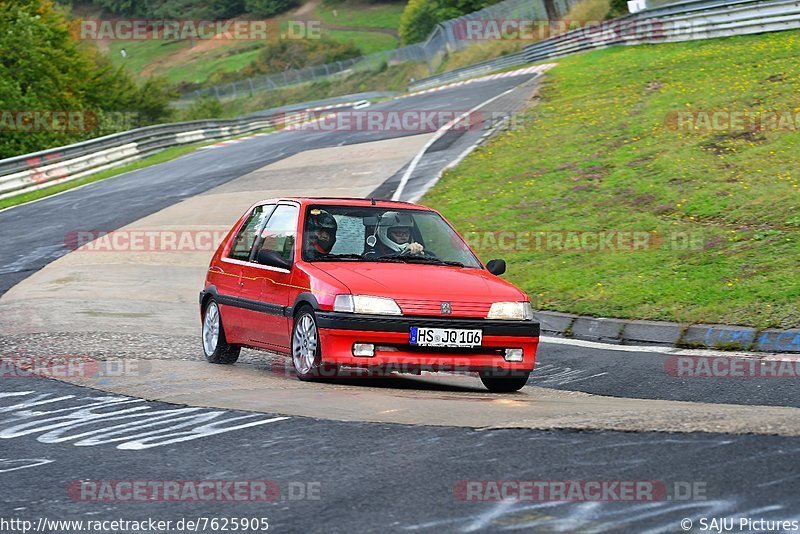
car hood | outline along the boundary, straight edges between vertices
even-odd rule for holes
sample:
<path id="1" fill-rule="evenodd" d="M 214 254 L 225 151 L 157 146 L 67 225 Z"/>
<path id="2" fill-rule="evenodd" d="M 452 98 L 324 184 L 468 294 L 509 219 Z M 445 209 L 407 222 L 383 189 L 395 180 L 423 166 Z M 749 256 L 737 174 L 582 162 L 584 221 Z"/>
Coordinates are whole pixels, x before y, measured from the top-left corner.
<path id="1" fill-rule="evenodd" d="M 350 262 L 316 262 L 315 266 L 341 282 L 354 294 L 381 296 L 395 299 L 405 315 L 442 315 L 441 302 L 451 303 L 451 316 L 485 317 L 492 302 L 528 300 L 526 296 L 520 289 L 482 269 L 434 265 Z"/>

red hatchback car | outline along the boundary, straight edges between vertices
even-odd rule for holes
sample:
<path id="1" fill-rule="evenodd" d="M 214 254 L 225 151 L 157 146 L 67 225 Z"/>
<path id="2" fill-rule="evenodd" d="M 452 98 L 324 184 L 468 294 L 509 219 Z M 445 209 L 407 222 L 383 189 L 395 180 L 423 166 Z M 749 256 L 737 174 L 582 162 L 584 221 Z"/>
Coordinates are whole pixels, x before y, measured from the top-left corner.
<path id="1" fill-rule="evenodd" d="M 290 354 L 297 377 L 303 380 L 336 375 L 345 366 L 417 373 L 423 370 L 477 372 L 490 391 L 509 392 L 523 388 L 533 367 L 540 333 L 527 294 L 496 276 L 505 272 L 504 260 L 491 260 L 485 267 L 461 237 L 437 211 L 409 203 L 364 199 L 318 198 L 289 198 L 261 201 L 250 208 L 234 226 L 212 258 L 200 298 L 203 348 L 211 363 L 235 363 L 243 346 Z"/>

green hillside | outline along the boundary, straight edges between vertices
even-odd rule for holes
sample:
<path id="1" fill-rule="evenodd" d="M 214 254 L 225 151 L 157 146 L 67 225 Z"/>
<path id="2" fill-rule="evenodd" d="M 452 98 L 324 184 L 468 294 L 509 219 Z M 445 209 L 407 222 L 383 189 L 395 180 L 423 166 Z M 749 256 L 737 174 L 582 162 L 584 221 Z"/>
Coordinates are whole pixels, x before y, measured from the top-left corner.
<path id="1" fill-rule="evenodd" d="M 682 43 L 618 47 L 560 59 L 540 91 L 541 102 L 517 122 L 516 128 L 477 150 L 438 184 L 422 201 L 443 211 L 458 227 L 480 241 L 482 258 L 505 257 L 510 263 L 509 278 L 529 292 L 541 309 L 607 316 L 784 327 L 800 325 L 800 134 L 800 108 L 796 99 L 800 86 L 800 31 Z M 655 232 L 647 249 L 632 252 L 582 250 L 566 240 L 566 231 L 591 232 L 612 230 Z M 703 119 L 715 112 L 745 112 L 762 120 L 758 123 L 708 128 Z M 562 236 L 566 250 L 559 250 L 557 240 L 538 246 L 525 242 L 525 232 L 541 231 Z M 513 238 L 494 243 L 488 232 L 513 232 Z M 678 126 L 679 111 L 691 119 Z"/>
<path id="2" fill-rule="evenodd" d="M 101 44 L 115 66 L 122 66 L 129 72 L 142 78 L 153 75 L 163 77 L 175 84 L 193 84 L 208 85 L 259 74 L 247 69 L 275 39 L 265 41 L 210 40 L 191 42 L 187 41 L 146 40 L 138 41 L 113 41 Z M 367 2 L 355 0 L 345 0 L 335 3 L 307 2 L 297 9 L 291 10 L 274 19 L 274 27 L 279 29 L 272 34 L 276 39 L 278 32 L 285 34 L 289 21 L 295 24 L 305 24 L 316 29 L 314 36 L 351 47 L 354 54 L 368 54 L 398 47 L 397 27 L 405 2 Z M 127 53 L 125 58 L 120 52 L 123 47 Z"/>

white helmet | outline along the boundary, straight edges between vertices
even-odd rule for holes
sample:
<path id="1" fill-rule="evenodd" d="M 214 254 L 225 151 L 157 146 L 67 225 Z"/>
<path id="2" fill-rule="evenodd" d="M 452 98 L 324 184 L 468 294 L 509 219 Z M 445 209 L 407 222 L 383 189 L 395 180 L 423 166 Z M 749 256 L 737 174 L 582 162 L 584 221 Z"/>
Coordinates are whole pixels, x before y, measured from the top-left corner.
<path id="1" fill-rule="evenodd" d="M 408 228 L 410 232 L 414 227 L 412 217 L 408 214 L 391 211 L 383 214 L 378 224 L 377 233 L 378 237 L 384 246 L 397 253 L 403 252 L 410 245 L 411 240 L 407 243 L 397 243 L 389 237 L 389 231 L 394 228 Z"/>

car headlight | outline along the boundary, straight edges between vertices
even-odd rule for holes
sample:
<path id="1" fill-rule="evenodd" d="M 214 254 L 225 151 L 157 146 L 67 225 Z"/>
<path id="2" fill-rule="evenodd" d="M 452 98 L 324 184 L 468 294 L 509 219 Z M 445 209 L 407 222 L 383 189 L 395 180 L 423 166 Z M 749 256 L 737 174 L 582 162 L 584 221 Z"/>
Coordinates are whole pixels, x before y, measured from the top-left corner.
<path id="1" fill-rule="evenodd" d="M 496 302 L 491 305 L 487 318 L 488 319 L 521 320 L 533 320 L 533 311 L 530 302 Z"/>
<path id="2" fill-rule="evenodd" d="M 335 297 L 334 306 L 334 311 L 365 314 L 388 315 L 402 315 L 400 308 L 394 300 L 390 298 L 371 296 L 342 294 Z"/>

